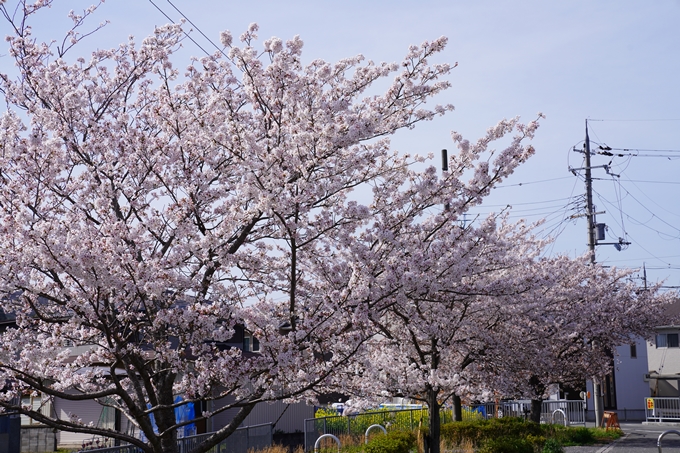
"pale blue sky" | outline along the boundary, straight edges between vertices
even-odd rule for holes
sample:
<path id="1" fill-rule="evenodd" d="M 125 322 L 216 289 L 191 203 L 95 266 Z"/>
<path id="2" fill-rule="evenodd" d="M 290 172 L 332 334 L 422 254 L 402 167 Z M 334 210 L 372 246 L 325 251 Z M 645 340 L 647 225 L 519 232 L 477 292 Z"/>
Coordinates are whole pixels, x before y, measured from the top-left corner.
<path id="1" fill-rule="evenodd" d="M 612 172 L 621 174 L 620 187 L 601 169 L 594 170 L 597 209 L 607 211 L 597 219 L 611 226 L 607 243 L 623 235 L 632 243 L 627 250 L 618 252 L 611 246 L 598 246 L 598 261 L 625 267 L 639 267 L 645 261 L 650 281 L 665 277 L 669 286 L 680 286 L 680 147 L 680 1 L 674 0 L 549 1 L 545 0 L 405 1 L 269 1 L 231 2 L 216 0 L 172 0 L 175 6 L 217 43 L 220 30 L 229 29 L 236 37 L 252 22 L 259 23 L 261 39 L 274 35 L 286 39 L 298 33 L 305 43 L 304 58 L 333 60 L 361 53 L 377 62 L 399 60 L 409 46 L 444 35 L 450 37 L 449 47 L 438 60 L 460 63 L 450 77 L 453 87 L 437 101 L 457 106 L 451 114 L 394 137 L 393 144 L 399 151 L 425 153 L 451 148 L 450 131 L 454 129 L 473 140 L 501 118 L 519 115 L 528 122 L 540 111 L 547 115 L 534 142 L 538 154 L 519 170 L 476 213 L 500 209 L 499 205 L 514 204 L 513 218 L 525 216 L 532 221 L 549 214 L 546 226 L 551 230 L 565 216 L 575 213 L 565 209 L 571 198 L 583 194 L 585 185 L 568 171 L 566 166 L 582 167 L 581 155 L 569 151 L 573 145 L 582 146 L 585 119 L 675 121 L 591 121 L 591 140 L 613 147 L 676 151 L 644 153 L 676 157 L 625 157 L 612 160 Z M 96 22 L 107 19 L 112 22 L 88 41 L 91 47 L 113 47 L 132 34 L 140 39 L 168 20 L 147 0 L 108 0 L 95 15 Z M 34 27 L 41 37 L 60 38 L 69 22 L 65 18 L 66 10 L 87 7 L 92 1 L 56 0 L 52 9 L 43 13 Z M 563 231 L 551 250 L 575 255 L 587 251 L 585 219 L 564 222 L 554 231 Z M 187 40 L 177 65 L 183 66 L 189 55 L 201 55 L 201 51 Z M 153 1 L 176 21 L 181 17 L 166 0 Z M 9 57 L 0 57 L 0 71 L 11 71 Z M 593 165 L 609 164 L 611 158 L 595 155 Z M 215 50 L 200 35 L 191 34 L 208 51 Z M 8 27 L 3 22 L 0 31 L 5 35 Z"/>

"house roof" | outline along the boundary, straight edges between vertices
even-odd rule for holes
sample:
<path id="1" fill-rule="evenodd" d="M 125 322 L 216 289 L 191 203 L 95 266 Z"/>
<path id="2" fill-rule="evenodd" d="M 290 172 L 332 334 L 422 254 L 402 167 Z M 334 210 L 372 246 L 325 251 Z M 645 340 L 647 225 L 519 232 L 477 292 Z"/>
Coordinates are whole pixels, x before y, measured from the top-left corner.
<path id="1" fill-rule="evenodd" d="M 650 371 L 649 373 L 645 375 L 645 379 L 669 380 L 676 380 L 680 379 L 680 373 L 670 374 L 660 374 L 654 371 Z"/>
<path id="2" fill-rule="evenodd" d="M 667 320 L 668 324 L 665 324 L 657 327 L 657 329 L 661 329 L 676 328 L 680 326 L 680 299 L 676 299 L 673 303 L 669 304 L 664 311 L 664 320 Z"/>

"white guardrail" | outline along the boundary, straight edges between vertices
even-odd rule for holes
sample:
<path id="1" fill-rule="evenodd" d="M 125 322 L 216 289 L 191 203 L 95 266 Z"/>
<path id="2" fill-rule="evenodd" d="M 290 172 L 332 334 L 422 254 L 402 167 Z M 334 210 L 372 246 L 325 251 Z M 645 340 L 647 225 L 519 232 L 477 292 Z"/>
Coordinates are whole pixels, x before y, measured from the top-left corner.
<path id="1" fill-rule="evenodd" d="M 657 422 L 676 421 L 680 420 L 680 398 L 662 397 L 651 397 L 645 399 L 646 417 L 647 422 Z"/>

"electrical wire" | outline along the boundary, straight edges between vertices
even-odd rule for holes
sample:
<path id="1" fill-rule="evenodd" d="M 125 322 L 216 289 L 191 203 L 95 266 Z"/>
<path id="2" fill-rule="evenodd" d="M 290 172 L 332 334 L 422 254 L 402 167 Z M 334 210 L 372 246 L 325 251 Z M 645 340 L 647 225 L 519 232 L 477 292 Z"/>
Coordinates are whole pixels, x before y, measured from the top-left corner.
<path id="1" fill-rule="evenodd" d="M 573 197 L 565 197 L 563 198 L 555 199 L 539 201 L 531 202 L 513 203 L 509 204 L 489 205 L 484 204 L 483 206 L 486 207 L 505 207 L 509 205 L 511 206 L 530 205 L 537 204 L 550 203 L 560 201 L 568 200 L 572 198 Z"/>
<path id="2" fill-rule="evenodd" d="M 606 205 L 610 206 L 615 210 L 619 209 L 618 208 L 615 204 L 607 199 L 601 194 L 593 189 L 593 193 L 597 195 L 604 205 Z M 614 235 L 616 236 L 626 238 L 627 234 L 622 222 L 620 225 L 616 219 L 612 220 L 620 227 L 622 232 L 621 235 L 617 234 Z"/>
<path id="3" fill-rule="evenodd" d="M 669 241 L 673 241 L 680 238 L 680 230 L 676 229 L 679 233 L 678 235 L 672 235 L 656 229 L 648 225 L 650 220 L 646 222 L 642 222 L 634 218 L 628 214 L 624 215 L 635 224 L 646 228 L 650 230 L 655 232 L 661 239 Z M 605 198 L 598 192 L 594 191 L 602 202 L 607 204 L 615 209 L 616 207 L 613 203 Z M 650 211 L 653 217 L 651 217 L 664 221 Z M 627 237 L 628 233 L 624 231 L 625 237 Z"/>
<path id="4" fill-rule="evenodd" d="M 680 182 L 676 181 L 661 181 L 641 180 L 636 180 L 626 179 L 627 181 L 632 182 L 642 183 L 659 184 L 661 184 L 680 185 Z"/>
<path id="5" fill-rule="evenodd" d="M 569 176 L 565 177 L 562 177 L 549 179 L 533 181 L 525 182 L 524 183 L 510 184 L 495 186 L 498 188 L 502 188 L 520 186 L 533 184 L 549 182 L 572 178 Z"/>
<path id="6" fill-rule="evenodd" d="M 655 200 L 645 194 L 645 192 L 640 189 L 635 183 L 636 182 L 641 182 L 639 181 L 630 180 L 626 178 L 625 180 L 628 182 L 631 182 L 632 185 L 641 192 L 643 196 L 644 196 L 651 202 L 664 211 L 674 216 L 679 217 L 680 217 L 680 214 L 678 214 L 668 210 L 662 206 L 658 204 Z M 680 182 L 679 182 L 675 184 L 680 184 Z"/>
<path id="7" fill-rule="evenodd" d="M 195 24 L 181 11 L 173 4 L 171 0 L 165 0 L 185 19 L 209 42 L 224 56 L 227 58 L 229 57 L 224 53 L 223 49 L 219 47 Z"/>
<path id="8" fill-rule="evenodd" d="M 680 121 L 680 119 L 593 119 L 589 118 L 587 121 L 592 122 L 590 121 L 603 122 L 671 122 Z"/>
<path id="9" fill-rule="evenodd" d="M 680 153 L 680 149 L 652 149 L 630 148 L 611 148 L 607 147 L 607 150 L 623 151 L 630 152 L 663 152 L 676 153 Z"/>
<path id="10" fill-rule="evenodd" d="M 644 204 L 635 197 L 634 195 L 630 193 L 627 189 L 623 188 L 624 191 L 649 213 L 652 217 L 656 218 L 664 224 L 671 228 L 679 233 L 680 233 L 680 229 L 662 219 L 653 212 Z"/>
<path id="11" fill-rule="evenodd" d="M 207 52 L 204 48 L 185 31 L 184 32 L 184 33 L 189 40 L 191 41 L 201 50 L 208 56 L 211 57 L 212 55 Z M 154 0 L 147 0 L 172 23 L 176 22 L 169 16 L 157 5 L 152 1 Z"/>
<path id="12" fill-rule="evenodd" d="M 643 257 L 639 258 L 629 258 L 617 260 L 609 260 L 609 262 L 613 262 L 634 261 L 643 261 L 648 258 L 646 257 Z M 680 255 L 666 255 L 668 256 L 663 256 L 657 257 L 657 259 L 678 258 L 680 258 Z"/>
<path id="13" fill-rule="evenodd" d="M 627 236 L 624 219 L 623 218 L 623 210 L 621 192 L 621 183 L 620 178 L 613 179 L 614 186 L 614 190 L 616 195 L 620 217 L 623 234 L 622 238 L 626 238 Z"/>

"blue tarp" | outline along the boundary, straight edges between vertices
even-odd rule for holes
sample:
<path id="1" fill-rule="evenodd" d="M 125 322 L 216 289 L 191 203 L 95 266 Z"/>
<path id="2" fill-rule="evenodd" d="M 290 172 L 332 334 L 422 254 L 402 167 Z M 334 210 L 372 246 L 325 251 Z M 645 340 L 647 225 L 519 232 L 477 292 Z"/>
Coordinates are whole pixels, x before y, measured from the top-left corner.
<path id="1" fill-rule="evenodd" d="M 176 423 L 179 423 L 195 419 L 195 411 L 193 401 L 174 408 Z M 184 437 L 191 436 L 196 434 L 196 426 L 193 422 L 178 429 L 178 437 Z M 153 413 L 149 415 L 155 433 L 158 433 L 158 429 L 155 422 Z M 181 396 L 177 396 L 173 402 L 178 403 L 184 399 Z M 142 439 L 146 440 L 142 432 L 141 434 Z M 151 404 L 147 404 L 147 408 L 151 408 Z"/>
<path id="2" fill-rule="evenodd" d="M 190 402 L 175 408 L 175 415 L 177 423 L 193 420 L 195 416 L 194 402 Z M 191 436 L 196 434 L 196 427 L 194 423 L 192 423 L 182 427 L 178 429 L 178 435 L 181 437 Z M 182 397 L 178 395 L 175 399 L 175 403 L 182 401 Z"/>

